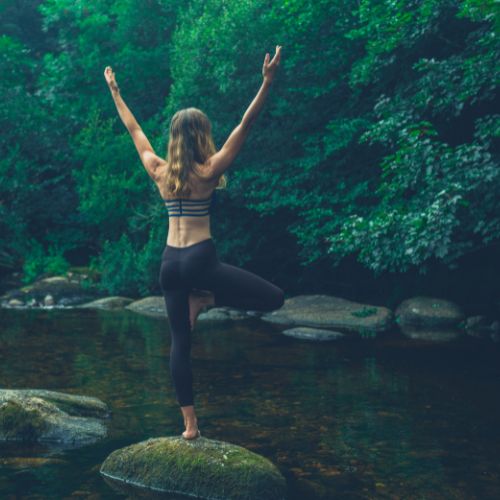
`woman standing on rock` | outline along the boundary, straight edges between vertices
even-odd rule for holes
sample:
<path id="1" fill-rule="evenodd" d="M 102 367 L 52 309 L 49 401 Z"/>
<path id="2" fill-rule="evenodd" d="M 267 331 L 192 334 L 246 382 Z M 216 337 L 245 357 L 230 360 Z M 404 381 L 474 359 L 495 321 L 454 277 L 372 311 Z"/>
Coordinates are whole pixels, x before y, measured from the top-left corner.
<path id="1" fill-rule="evenodd" d="M 157 156 L 143 131 L 122 99 L 111 67 L 106 67 L 104 74 L 121 119 L 131 135 L 144 167 L 155 183 L 168 211 L 169 219 L 168 237 L 162 254 L 159 281 L 165 300 L 171 334 L 170 371 L 186 429 L 181 435 L 187 440 L 200 436 L 194 406 L 190 355 L 192 328 L 201 309 L 208 306 L 228 306 L 243 309 L 270 311 L 280 308 L 284 301 L 284 293 L 281 288 L 246 270 L 219 261 L 210 231 L 210 214 L 215 198 L 215 189 L 226 186 L 224 171 L 231 165 L 241 148 L 266 98 L 280 60 L 282 46 L 276 46 L 276 52 L 272 60 L 267 52 L 262 69 L 263 81 L 257 94 L 221 149 L 217 152 L 212 137 L 210 120 L 201 110 L 191 107 L 177 111 L 171 119 L 167 160 Z"/>

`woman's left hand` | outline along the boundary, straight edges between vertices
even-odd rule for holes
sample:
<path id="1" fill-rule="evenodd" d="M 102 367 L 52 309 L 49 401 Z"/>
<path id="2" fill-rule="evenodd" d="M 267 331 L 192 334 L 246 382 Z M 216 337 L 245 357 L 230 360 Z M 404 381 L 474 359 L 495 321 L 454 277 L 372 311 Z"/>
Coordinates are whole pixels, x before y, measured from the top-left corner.
<path id="1" fill-rule="evenodd" d="M 104 75 L 107 83 L 111 90 L 118 91 L 119 91 L 119 87 L 118 86 L 115 79 L 115 75 L 111 67 L 109 66 L 108 66 L 105 68 Z"/>

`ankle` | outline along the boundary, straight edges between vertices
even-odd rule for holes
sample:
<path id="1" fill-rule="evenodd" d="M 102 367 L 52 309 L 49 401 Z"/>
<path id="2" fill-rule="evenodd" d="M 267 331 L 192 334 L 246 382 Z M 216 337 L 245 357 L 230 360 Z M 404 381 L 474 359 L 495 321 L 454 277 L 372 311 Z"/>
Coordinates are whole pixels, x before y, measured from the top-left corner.
<path id="1" fill-rule="evenodd" d="M 185 424 L 190 423 L 196 423 L 197 421 L 197 416 L 195 415 L 184 415 L 183 418 L 184 418 L 184 422 Z"/>

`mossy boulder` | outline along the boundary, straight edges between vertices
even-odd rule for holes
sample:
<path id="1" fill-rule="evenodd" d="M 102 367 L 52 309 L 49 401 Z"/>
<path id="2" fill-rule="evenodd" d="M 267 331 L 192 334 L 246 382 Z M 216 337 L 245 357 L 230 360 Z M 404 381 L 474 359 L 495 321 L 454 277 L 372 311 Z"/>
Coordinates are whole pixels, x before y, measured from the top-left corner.
<path id="1" fill-rule="evenodd" d="M 110 485 L 122 492 L 130 491 L 130 485 L 139 490 L 152 490 L 158 492 L 190 496 L 201 499 L 222 500 L 283 500 L 286 495 L 286 482 L 276 466 L 266 458 L 237 445 L 201 437 L 188 441 L 180 436 L 152 438 L 114 451 L 105 459 L 100 469 L 101 474 L 109 481 Z"/>
<path id="2" fill-rule="evenodd" d="M 368 332 L 375 333 L 388 330 L 393 324 L 392 311 L 386 307 L 363 304 L 338 297 L 321 294 L 301 295 L 286 299 L 283 306 L 279 309 L 261 316 L 262 320 L 280 324 L 311 327 L 316 328 L 330 328 L 351 334 L 364 334 Z"/>
<path id="3" fill-rule="evenodd" d="M 15 439 L 19 439 L 25 441 L 34 441 L 46 431 L 48 427 L 46 420 L 42 417 L 39 408 L 27 407 L 16 401 L 10 400 L 0 405 L 0 435 L 3 435 L 6 440 Z M 44 404 L 42 400 L 34 402 L 39 406 Z"/>
<path id="4" fill-rule="evenodd" d="M 0 441 L 54 442 L 75 446 L 92 443 L 104 437 L 107 432 L 103 419 L 109 417 L 110 413 L 105 403 L 96 398 L 40 389 L 18 389 L 14 390 L 0 389 Z"/>

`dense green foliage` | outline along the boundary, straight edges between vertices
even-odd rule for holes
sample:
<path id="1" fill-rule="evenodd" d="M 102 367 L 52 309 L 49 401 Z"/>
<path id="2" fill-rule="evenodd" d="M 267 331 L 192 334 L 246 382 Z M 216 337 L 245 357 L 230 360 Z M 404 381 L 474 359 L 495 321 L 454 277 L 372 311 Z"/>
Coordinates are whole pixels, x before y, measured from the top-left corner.
<path id="1" fill-rule="evenodd" d="M 123 97 L 160 155 L 165 156 L 169 120 L 177 108 L 195 106 L 206 112 L 212 121 L 215 140 L 219 147 L 240 119 L 260 86 L 263 57 L 278 44 L 283 46 L 282 63 L 266 103 L 239 157 L 227 172 L 228 188 L 221 196 L 211 227 L 222 259 L 228 254 L 237 266 L 251 261 L 270 270 L 266 277 L 284 275 L 299 264 L 333 267 L 350 255 L 372 271 L 425 271 L 432 260 L 453 267 L 463 255 L 500 242 L 500 171 L 498 163 L 499 116 L 494 107 L 498 83 L 498 21 L 493 0 L 438 1 L 338 0 L 212 0 L 184 2 L 179 0 L 3 1 L 0 13 L 0 83 L 3 101 L 0 111 L 0 267 L 23 267 L 28 280 L 45 270 L 62 270 L 82 257 L 102 272 L 102 284 L 112 293 L 144 294 L 157 288 L 157 272 L 168 224 L 158 191 L 143 168 L 130 137 L 120 121 L 102 74 L 106 65 L 113 66 Z"/>

